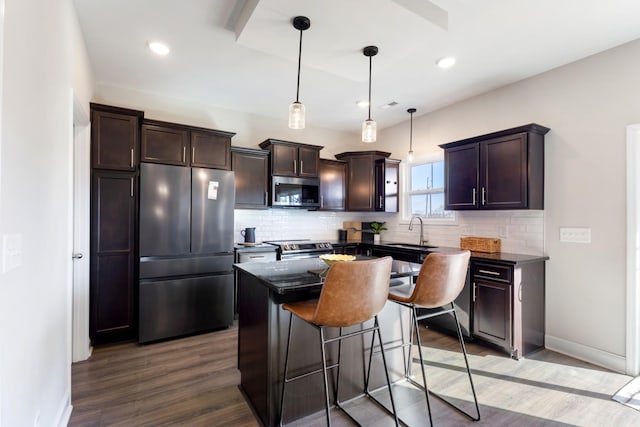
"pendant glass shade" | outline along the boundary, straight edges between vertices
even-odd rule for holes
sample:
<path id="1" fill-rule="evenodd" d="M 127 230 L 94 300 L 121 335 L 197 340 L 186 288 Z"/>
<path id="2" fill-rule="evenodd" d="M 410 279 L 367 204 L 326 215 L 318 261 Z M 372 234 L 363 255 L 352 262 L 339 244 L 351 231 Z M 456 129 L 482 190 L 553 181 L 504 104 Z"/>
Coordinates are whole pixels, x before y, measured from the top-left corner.
<path id="1" fill-rule="evenodd" d="M 408 153 L 408 157 L 407 158 L 408 162 L 412 162 L 413 160 L 413 151 L 409 151 Z"/>
<path id="2" fill-rule="evenodd" d="M 289 114 L 288 127 L 292 129 L 305 129 L 305 106 L 301 103 L 295 100 L 289 107 Z"/>
<path id="3" fill-rule="evenodd" d="M 363 122 L 362 127 L 362 141 L 366 143 L 372 143 L 376 141 L 377 126 L 375 120 L 368 119 Z"/>
<path id="4" fill-rule="evenodd" d="M 305 106 L 299 101 L 300 79 L 301 58 L 302 50 L 302 32 L 310 28 L 310 22 L 309 18 L 302 16 L 296 16 L 292 21 L 293 26 L 300 34 L 299 40 L 298 63 L 297 75 L 296 98 L 294 102 L 289 106 L 288 127 L 292 129 L 305 129 Z"/>

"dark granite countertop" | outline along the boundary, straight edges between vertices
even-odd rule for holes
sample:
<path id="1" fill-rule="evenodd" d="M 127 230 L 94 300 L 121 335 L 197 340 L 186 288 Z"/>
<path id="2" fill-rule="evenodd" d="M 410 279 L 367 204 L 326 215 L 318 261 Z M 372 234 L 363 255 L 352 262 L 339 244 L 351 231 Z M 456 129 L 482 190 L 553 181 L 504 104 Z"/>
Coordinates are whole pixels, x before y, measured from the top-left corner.
<path id="1" fill-rule="evenodd" d="M 544 261 L 549 259 L 549 256 L 539 255 L 533 255 L 509 253 L 504 252 L 492 253 L 476 252 L 472 250 L 471 255 L 472 260 L 490 260 L 510 264 L 521 264 Z M 431 246 L 421 246 L 409 243 L 391 242 L 383 241 L 377 244 L 370 242 L 331 242 L 336 246 L 343 246 L 349 244 L 365 244 L 371 246 L 378 246 L 382 248 L 392 249 L 411 252 L 425 253 L 438 252 L 438 253 L 445 252 L 459 251 L 460 248 Z"/>
<path id="2" fill-rule="evenodd" d="M 327 270 L 328 266 L 319 258 L 275 261 L 268 262 L 246 263 L 234 264 L 234 269 L 247 273 L 259 279 L 266 286 L 271 290 L 279 294 L 284 294 L 288 292 L 306 289 L 320 288 L 322 284 L 321 275 Z M 393 261 L 391 279 L 418 275 L 421 265 L 404 261 Z"/>

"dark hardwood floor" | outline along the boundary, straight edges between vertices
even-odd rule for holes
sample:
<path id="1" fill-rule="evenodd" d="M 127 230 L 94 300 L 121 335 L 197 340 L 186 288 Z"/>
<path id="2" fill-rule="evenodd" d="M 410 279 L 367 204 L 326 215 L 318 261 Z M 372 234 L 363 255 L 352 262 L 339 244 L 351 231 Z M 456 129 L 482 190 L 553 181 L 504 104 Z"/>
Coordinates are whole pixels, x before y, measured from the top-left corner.
<path id="1" fill-rule="evenodd" d="M 97 347 L 89 360 L 72 365 L 72 398 L 73 410 L 69 426 L 259 426 L 238 387 L 240 375 L 236 368 L 237 327 L 226 330 L 143 346 L 136 343 L 127 343 Z M 547 350 L 540 351 L 518 361 L 510 359 L 503 354 L 475 344 L 468 344 L 471 365 L 483 419 L 475 424 L 433 398 L 434 421 L 436 426 L 640 426 L 640 412 L 610 400 L 611 395 L 632 379 Z M 429 365 L 427 373 L 430 387 L 471 409 L 471 399 L 464 373 L 462 359 L 453 338 L 425 329 L 423 333 Z M 428 425 L 424 398 L 416 389 L 403 382 L 394 386 L 402 417 L 412 425 Z M 367 401 L 353 407 L 363 425 L 380 426 L 392 425 L 391 420 Z M 324 426 L 324 413 L 294 423 L 298 426 Z M 352 425 L 340 411 L 333 411 L 332 418 L 336 426 Z"/>

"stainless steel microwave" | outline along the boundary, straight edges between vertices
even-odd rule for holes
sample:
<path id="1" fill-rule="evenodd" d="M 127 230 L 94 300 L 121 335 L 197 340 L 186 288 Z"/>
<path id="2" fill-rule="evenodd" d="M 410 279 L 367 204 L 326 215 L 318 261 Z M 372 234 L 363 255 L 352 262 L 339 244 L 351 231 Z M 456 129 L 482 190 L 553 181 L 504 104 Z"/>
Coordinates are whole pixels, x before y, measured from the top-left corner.
<path id="1" fill-rule="evenodd" d="M 277 176 L 272 176 L 271 197 L 271 206 L 276 207 L 318 208 L 320 207 L 320 184 L 318 178 L 304 178 Z"/>

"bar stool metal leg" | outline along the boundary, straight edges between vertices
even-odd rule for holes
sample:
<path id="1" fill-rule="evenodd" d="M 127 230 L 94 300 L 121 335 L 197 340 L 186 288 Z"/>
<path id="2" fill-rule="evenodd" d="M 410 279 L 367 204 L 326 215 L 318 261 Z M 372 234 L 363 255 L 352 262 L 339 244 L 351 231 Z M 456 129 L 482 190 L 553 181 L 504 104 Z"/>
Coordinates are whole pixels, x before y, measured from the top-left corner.
<path id="1" fill-rule="evenodd" d="M 387 385 L 389 391 L 392 408 L 393 416 L 394 414 L 395 425 L 399 427 L 399 419 L 398 417 L 394 399 L 392 389 L 385 353 L 383 343 L 379 326 L 378 321 L 378 316 L 375 316 L 375 324 L 377 328 L 379 344 L 380 346 Z M 372 344 L 370 353 L 373 354 L 373 346 Z M 375 330 L 374 333 L 375 336 Z"/>
<path id="2" fill-rule="evenodd" d="M 464 359 L 474 401 L 476 412 L 475 416 L 470 414 L 443 397 L 433 392 L 429 392 L 452 408 L 474 421 L 479 421 L 481 417 L 477 397 L 470 370 L 468 359 L 460 326 L 459 325 L 454 303 L 451 303 L 451 308 L 438 313 L 436 315 L 444 314 L 449 312 L 453 313 L 457 329 L 458 340 L 460 344 Z M 417 316 L 415 305 L 413 305 L 414 315 L 416 318 L 416 329 L 419 321 L 431 317 L 435 317 L 432 315 Z M 419 336 L 419 331 L 417 335 L 418 340 L 418 344 L 420 351 L 420 361 L 423 371 L 424 376 L 424 360 L 422 357 L 420 337 Z M 425 391 L 427 394 L 426 380 L 425 382 Z"/>
<path id="3" fill-rule="evenodd" d="M 324 327 L 320 326 L 319 328 L 320 332 L 320 341 L 322 358 L 323 384 L 324 382 L 325 405 L 327 426 L 331 426 L 330 408 L 329 395 L 328 380 L 327 373 L 327 361 L 325 348 Z M 339 378 L 338 376 L 337 382 L 339 382 Z"/>
<path id="4" fill-rule="evenodd" d="M 433 421 L 428 388 L 427 383 L 423 357 L 421 341 L 419 331 L 419 326 L 417 318 L 416 306 L 411 306 L 411 315 L 413 322 L 413 328 L 416 334 L 417 344 L 420 361 L 422 375 L 424 386 L 424 390 L 427 406 L 429 418 L 430 425 L 433 426 Z M 409 377 L 408 380 L 414 384 L 419 385 Z M 411 350 L 409 353 L 411 358 Z"/>
<path id="5" fill-rule="evenodd" d="M 285 355 L 285 361 L 283 377 L 282 386 L 280 405 L 279 418 L 279 425 L 283 427 L 283 412 L 284 400 L 286 384 L 288 380 L 287 377 L 289 357 L 290 344 L 292 332 L 292 328 L 293 314 L 290 314 L 287 343 Z"/>

